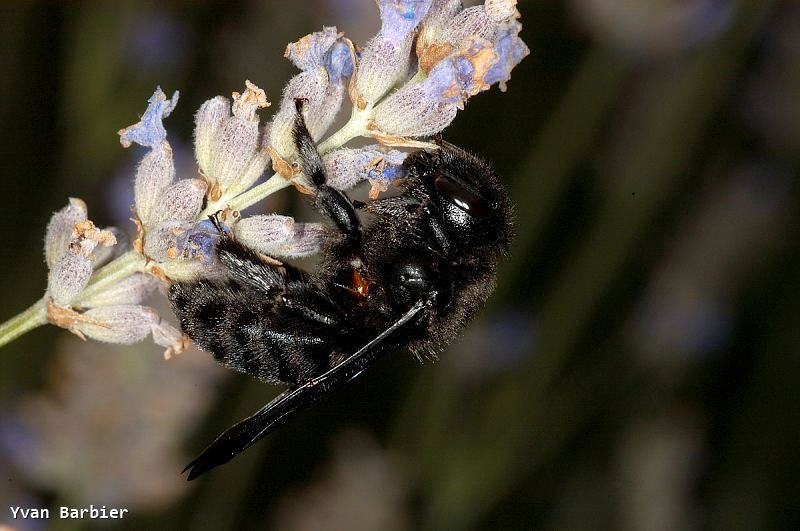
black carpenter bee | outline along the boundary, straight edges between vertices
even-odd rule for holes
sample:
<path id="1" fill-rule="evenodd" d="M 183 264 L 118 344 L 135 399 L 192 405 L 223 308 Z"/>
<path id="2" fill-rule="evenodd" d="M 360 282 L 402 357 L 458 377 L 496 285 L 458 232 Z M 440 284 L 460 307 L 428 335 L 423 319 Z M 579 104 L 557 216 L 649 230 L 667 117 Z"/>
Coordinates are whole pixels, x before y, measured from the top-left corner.
<path id="1" fill-rule="evenodd" d="M 309 273 L 292 266 L 265 260 L 222 230 L 214 251 L 229 276 L 224 282 L 204 280 L 173 284 L 168 295 L 184 332 L 201 348 L 208 351 L 224 365 L 272 383 L 288 383 L 291 387 L 251 416 L 228 429 L 186 467 L 190 480 L 228 461 L 306 407 L 339 388 L 390 353 L 404 346 L 419 357 L 432 356 L 449 343 L 473 316 L 494 289 L 496 262 L 507 251 L 512 231 L 511 203 L 503 187 L 486 162 L 438 138 L 438 149 L 413 151 L 405 160 L 407 176 L 399 194 L 365 203 L 351 201 L 346 194 L 327 185 L 323 162 L 306 127 L 302 112 L 302 100 L 298 100 L 293 133 L 302 171 L 314 185 L 313 205 L 337 228 L 318 269 Z M 357 209 L 371 214 L 371 223 L 362 226 Z"/>

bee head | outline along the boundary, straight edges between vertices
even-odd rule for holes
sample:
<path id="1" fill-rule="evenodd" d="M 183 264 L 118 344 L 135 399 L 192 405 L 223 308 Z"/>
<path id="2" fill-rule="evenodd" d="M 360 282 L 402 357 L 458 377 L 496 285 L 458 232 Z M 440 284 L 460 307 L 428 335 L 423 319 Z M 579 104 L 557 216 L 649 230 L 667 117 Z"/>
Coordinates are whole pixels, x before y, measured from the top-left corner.
<path id="1" fill-rule="evenodd" d="M 512 235 L 512 213 L 511 204 L 506 192 L 496 175 L 486 163 L 477 157 L 449 143 L 441 142 L 439 149 L 430 151 L 419 151 L 409 156 L 406 161 L 412 183 L 412 193 L 429 206 L 432 216 L 437 219 L 442 229 L 447 233 L 448 239 L 464 250 L 477 249 L 498 253 L 507 251 Z"/>

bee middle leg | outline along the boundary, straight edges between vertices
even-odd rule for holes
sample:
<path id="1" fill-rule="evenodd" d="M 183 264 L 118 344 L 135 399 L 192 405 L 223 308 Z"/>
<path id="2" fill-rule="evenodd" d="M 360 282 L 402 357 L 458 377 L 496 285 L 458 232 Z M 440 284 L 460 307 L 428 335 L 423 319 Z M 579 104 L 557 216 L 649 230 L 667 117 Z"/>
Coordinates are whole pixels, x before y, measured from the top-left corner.
<path id="1" fill-rule="evenodd" d="M 316 194 L 314 205 L 316 209 L 329 218 L 333 222 L 349 243 L 355 244 L 361 241 L 362 233 L 362 227 L 352 202 L 346 194 L 329 186 L 326 178 L 324 163 L 306 126 L 302 112 L 304 100 L 296 98 L 296 111 L 293 133 L 296 148 L 298 152 L 302 171 L 311 181 L 314 186 Z"/>

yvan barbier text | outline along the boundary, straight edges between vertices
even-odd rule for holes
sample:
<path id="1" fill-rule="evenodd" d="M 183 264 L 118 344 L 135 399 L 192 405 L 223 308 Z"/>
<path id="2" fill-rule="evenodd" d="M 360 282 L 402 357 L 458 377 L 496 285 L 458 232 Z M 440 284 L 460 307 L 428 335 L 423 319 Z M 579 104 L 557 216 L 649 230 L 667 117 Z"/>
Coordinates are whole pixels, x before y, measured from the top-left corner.
<path id="1" fill-rule="evenodd" d="M 53 518 L 66 519 L 122 519 L 129 510 L 125 508 L 121 508 L 89 505 L 88 507 L 73 507 L 61 506 L 52 510 Z M 51 509 L 45 508 L 28 508 L 16 506 L 11 506 L 9 509 L 13 519 L 51 519 Z"/>

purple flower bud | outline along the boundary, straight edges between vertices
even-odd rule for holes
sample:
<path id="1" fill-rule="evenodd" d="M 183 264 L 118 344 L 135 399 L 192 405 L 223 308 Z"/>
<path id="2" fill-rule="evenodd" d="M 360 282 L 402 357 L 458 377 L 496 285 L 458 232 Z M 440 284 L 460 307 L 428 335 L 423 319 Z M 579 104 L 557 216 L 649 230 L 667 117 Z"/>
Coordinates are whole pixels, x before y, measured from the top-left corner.
<path id="1" fill-rule="evenodd" d="M 87 285 L 93 270 L 91 260 L 79 252 L 68 250 L 53 264 L 48 276 L 48 292 L 56 305 L 64 307 L 69 306 L 71 302 Z"/>
<path id="2" fill-rule="evenodd" d="M 175 248 L 178 252 L 178 256 L 171 256 L 172 259 L 198 260 L 203 263 L 208 264 L 216 260 L 214 252 L 215 247 L 220 237 L 219 231 L 210 220 L 206 220 L 195 223 L 178 233 L 175 242 Z M 228 234 L 231 230 L 226 226 L 224 229 Z"/>
<path id="3" fill-rule="evenodd" d="M 151 259 L 166 265 L 179 262 L 186 263 L 192 262 L 198 266 L 195 271 L 216 269 L 217 261 L 214 252 L 215 246 L 219 239 L 219 233 L 215 226 L 208 220 L 197 222 L 185 222 L 171 221 L 163 222 L 152 227 L 146 234 L 144 245 L 144 254 Z"/>
<path id="4" fill-rule="evenodd" d="M 347 190 L 366 180 L 390 182 L 398 178 L 405 177 L 406 173 L 402 165 L 407 153 L 396 150 L 388 150 L 378 145 L 372 145 L 355 149 L 347 148 L 342 148 L 325 155 L 323 159 L 325 164 L 329 185 L 340 190 Z"/>
<path id="5" fill-rule="evenodd" d="M 363 109 L 368 104 L 374 104 L 398 83 L 408 78 L 411 62 L 411 48 L 415 30 L 430 9 L 432 0 L 378 0 L 382 24 L 380 32 L 369 42 L 362 53 L 356 80 L 356 90 L 358 97 L 357 106 Z"/>
<path id="6" fill-rule="evenodd" d="M 505 90 L 504 82 L 510 77 L 510 71 L 528 52 L 527 46 L 517 37 L 521 27 L 516 21 L 520 15 L 516 8 L 517 0 L 488 0 L 484 5 L 471 7 L 455 14 L 446 20 L 445 13 L 452 12 L 453 6 L 439 6 L 443 13 L 436 12 L 433 18 L 426 19 L 417 45 L 420 67 L 424 72 L 429 72 L 443 59 L 447 57 L 454 51 L 467 49 L 471 42 L 483 40 L 489 41 L 495 49 L 496 53 L 500 56 L 498 70 L 492 77 L 490 84 L 497 81 L 501 81 L 501 90 Z"/>
<path id="7" fill-rule="evenodd" d="M 432 0 L 377 0 L 382 24 L 380 33 L 382 33 L 390 40 L 396 42 L 400 42 L 404 40 L 408 34 L 412 33 L 425 17 L 431 7 Z"/>
<path id="8" fill-rule="evenodd" d="M 234 232 L 238 240 L 245 245 L 267 256 L 282 257 L 300 257 L 318 253 L 323 242 L 326 232 L 324 225 L 312 223 L 295 223 L 291 217 L 275 215 L 259 215 L 240 220 L 234 227 Z"/>
<path id="9" fill-rule="evenodd" d="M 330 54 L 330 60 L 325 63 L 327 69 L 332 82 L 339 82 L 344 78 L 348 78 L 352 75 L 354 68 L 354 51 L 351 43 L 340 39 L 331 47 Z"/>
<path id="10" fill-rule="evenodd" d="M 73 237 L 73 232 L 76 224 L 87 220 L 87 208 L 85 202 L 76 198 L 70 198 L 68 205 L 52 215 L 47 227 L 45 241 L 45 256 L 48 267 L 52 267 L 55 262 L 66 252 Z"/>
<path id="11" fill-rule="evenodd" d="M 175 169 L 171 147 L 166 141 L 145 154 L 137 169 L 134 182 L 135 209 L 140 219 L 146 220 L 151 218 L 151 212 L 162 196 L 165 191 L 175 179 Z"/>
<path id="12" fill-rule="evenodd" d="M 89 308 L 94 307 L 117 305 L 136 305 L 140 304 L 153 292 L 157 289 L 159 282 L 155 277 L 146 273 L 138 272 L 127 277 L 108 288 L 87 299 L 81 300 L 81 306 Z"/>
<path id="13" fill-rule="evenodd" d="M 79 320 L 75 325 L 76 329 L 88 337 L 103 342 L 121 344 L 132 344 L 142 340 L 150 334 L 154 324 L 160 322 L 160 317 L 152 308 L 136 305 L 114 305 L 88 309 L 82 315 L 83 319 Z"/>
<path id="14" fill-rule="evenodd" d="M 201 210 L 207 187 L 206 181 L 199 179 L 181 179 L 167 188 L 150 211 L 150 217 L 142 219 L 145 225 L 156 224 L 167 220 L 184 221 L 194 220 Z"/>
<path id="15" fill-rule="evenodd" d="M 161 122 L 170 114 L 177 104 L 180 92 L 175 91 L 171 100 L 167 100 L 166 96 L 159 86 L 155 92 L 148 101 L 149 105 L 138 123 L 123 129 L 118 132 L 121 144 L 127 148 L 133 143 L 154 149 L 161 145 L 166 139 L 167 134 Z"/>

